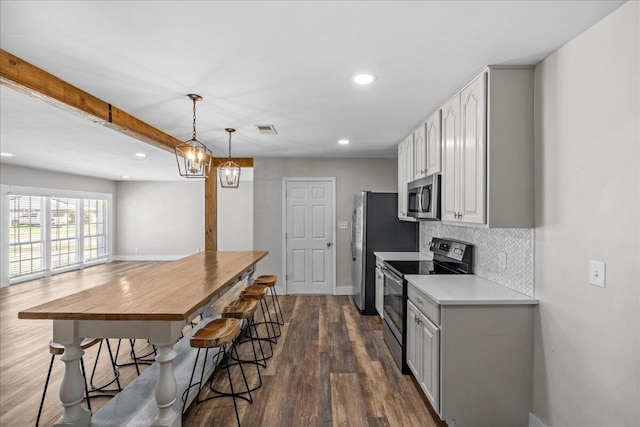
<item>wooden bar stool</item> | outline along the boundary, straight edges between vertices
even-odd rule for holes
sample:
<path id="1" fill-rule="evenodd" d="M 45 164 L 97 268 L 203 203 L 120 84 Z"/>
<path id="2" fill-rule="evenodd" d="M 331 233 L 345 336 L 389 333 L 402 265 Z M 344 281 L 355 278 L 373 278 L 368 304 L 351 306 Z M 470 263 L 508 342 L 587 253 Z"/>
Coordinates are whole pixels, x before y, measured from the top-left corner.
<path id="1" fill-rule="evenodd" d="M 240 368 L 246 388 L 242 391 L 236 392 L 234 389 L 230 369 L 231 366 L 227 360 L 227 350 L 231 353 L 235 352 L 235 356 L 239 359 L 238 351 L 235 345 L 235 338 L 240 334 L 240 320 L 233 318 L 222 318 L 220 319 L 212 320 L 196 332 L 190 340 L 190 346 L 198 349 L 188 387 L 185 391 L 182 398 L 183 406 L 182 412 L 184 413 L 190 390 L 194 386 L 198 387 L 196 398 L 196 403 L 201 403 L 208 400 L 221 397 L 232 397 L 238 426 L 240 427 L 240 421 L 236 399 L 241 398 L 251 403 L 253 402 L 250 389 L 246 378 L 242 364 L 237 364 Z M 208 350 L 214 348 L 218 348 L 218 352 L 214 355 L 214 367 L 218 365 L 220 356 L 224 365 L 221 367 L 226 369 L 231 391 L 230 393 L 217 390 L 213 386 L 214 374 L 209 380 L 209 389 L 215 394 L 203 399 L 200 398 L 200 394 L 207 364 Z M 201 349 L 205 349 L 204 361 L 203 362 L 200 381 L 196 383 L 192 383 Z M 248 397 L 244 396 L 246 393 Z"/>
<path id="2" fill-rule="evenodd" d="M 239 334 L 236 345 L 251 341 L 254 359 L 253 360 L 245 359 L 236 359 L 231 356 L 237 363 L 246 363 L 255 364 L 259 380 L 259 384 L 250 391 L 256 390 L 262 386 L 262 381 L 259 366 L 266 368 L 266 360 L 274 355 L 272 354 L 268 357 L 265 356 L 261 340 L 252 338 L 251 333 L 251 327 L 257 337 L 259 337 L 257 329 L 254 322 L 254 316 L 258 302 L 253 299 L 239 299 L 231 302 L 223 309 L 222 318 L 234 318 L 246 321 L 246 328 L 245 333 L 248 339 L 244 340 L 240 340 Z M 255 343 L 257 342 L 261 353 L 261 359 L 258 358 Z"/>
<path id="3" fill-rule="evenodd" d="M 285 325 L 282 312 L 275 286 L 277 282 L 277 275 L 262 275 L 254 280 L 253 284 L 258 284 L 265 285 L 269 286 L 269 294 L 270 292 L 273 307 L 276 314 L 276 319 L 281 326 Z"/>
<path id="4" fill-rule="evenodd" d="M 51 355 L 51 358 L 42 396 L 36 421 L 36 427 L 38 427 L 47 391 L 53 364 L 56 356 L 61 356 L 64 352 L 64 346 L 58 343 L 51 341 L 49 344 L 49 351 Z M 86 380 L 86 376 L 83 358 L 80 358 L 81 369 L 84 381 L 85 391 L 85 397 L 89 411 L 92 411 L 90 402 L 89 393 Z M 81 349 L 85 350 L 102 341 L 100 339 L 93 339 L 85 338 L 81 343 Z"/>
<path id="5" fill-rule="evenodd" d="M 263 338 L 256 336 L 251 338 L 269 341 L 272 355 L 273 353 L 273 344 L 277 344 L 277 337 L 280 336 L 275 330 L 274 325 L 278 325 L 278 330 L 280 333 L 279 324 L 273 321 L 266 302 L 265 300 L 269 287 L 266 285 L 250 285 L 242 290 L 239 297 L 241 299 L 252 299 L 260 302 L 261 312 L 262 310 L 263 321 L 257 322 L 253 322 L 255 326 L 264 324 L 268 338 Z M 270 324 L 273 336 L 269 330 L 269 326 Z"/>

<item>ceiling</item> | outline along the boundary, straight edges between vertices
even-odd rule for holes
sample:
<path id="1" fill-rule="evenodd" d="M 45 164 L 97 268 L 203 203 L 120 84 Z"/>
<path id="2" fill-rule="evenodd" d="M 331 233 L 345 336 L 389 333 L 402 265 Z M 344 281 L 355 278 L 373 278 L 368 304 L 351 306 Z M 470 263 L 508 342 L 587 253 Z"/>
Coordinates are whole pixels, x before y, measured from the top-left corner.
<path id="1" fill-rule="evenodd" d="M 233 156 L 272 157 L 396 157 L 396 144 L 486 64 L 535 64 L 618 7 L 625 1 L 335 1 L 328 2 L 246 1 L 229 2 L 135 1 L 122 2 L 0 1 L 0 47 L 183 141 L 191 137 L 192 107 L 187 92 L 204 96 L 197 106 L 198 139 L 209 146 L 217 157 L 227 156 L 227 127 L 235 127 L 232 150 Z M 0 93 L 0 149 L 15 156 L 0 158 L 0 162 L 117 180 L 178 180 L 174 155 L 2 86 Z M 369 71 L 378 78 L 368 87 L 354 84 L 353 75 Z M 278 135 L 261 135 L 255 124 L 274 124 Z M 352 141 L 348 146 L 336 143 L 342 137 Z"/>

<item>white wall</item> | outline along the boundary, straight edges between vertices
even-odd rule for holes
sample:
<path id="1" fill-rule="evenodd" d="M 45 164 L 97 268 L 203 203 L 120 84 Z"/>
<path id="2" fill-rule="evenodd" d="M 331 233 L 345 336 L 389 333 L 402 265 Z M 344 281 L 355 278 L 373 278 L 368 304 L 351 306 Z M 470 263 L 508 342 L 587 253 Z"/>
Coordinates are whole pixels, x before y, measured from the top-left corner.
<path id="1" fill-rule="evenodd" d="M 336 279 L 339 292 L 351 292 L 352 280 L 351 276 L 350 225 L 354 194 L 360 191 L 397 192 L 397 159 L 346 159 L 296 158 L 292 159 L 278 158 L 259 158 L 254 160 L 254 249 L 259 250 L 268 250 L 270 254 L 257 265 L 258 274 L 274 274 L 283 279 L 282 241 L 283 237 L 282 222 L 282 177 L 336 177 L 336 221 L 347 221 L 350 228 L 336 230 L 337 239 L 335 243 L 336 253 Z"/>
<path id="2" fill-rule="evenodd" d="M 7 185 L 16 185 L 34 187 L 61 189 L 75 191 L 95 192 L 112 194 L 116 194 L 116 185 L 115 181 L 101 179 L 49 171 L 16 166 L 5 164 L 0 165 L 0 183 Z"/>
<path id="3" fill-rule="evenodd" d="M 253 174 L 251 169 L 247 168 L 243 168 L 241 172 L 241 180 L 238 188 L 222 188 L 218 179 L 217 202 L 218 209 L 217 212 L 218 222 L 217 226 L 218 236 L 217 243 L 219 251 L 253 250 Z"/>
<path id="4" fill-rule="evenodd" d="M 117 182 L 117 239 L 116 252 L 118 260 L 174 260 L 204 250 L 204 180 L 187 180 L 167 182 Z"/>
<path id="5" fill-rule="evenodd" d="M 535 286 L 540 305 L 536 315 L 534 335 L 534 414 L 548 426 L 640 426 L 640 180 L 639 96 L 640 90 L 639 2 L 630 1 L 544 60 L 536 69 L 536 179 Z M 588 285 L 588 260 L 606 261 L 606 289 Z"/>

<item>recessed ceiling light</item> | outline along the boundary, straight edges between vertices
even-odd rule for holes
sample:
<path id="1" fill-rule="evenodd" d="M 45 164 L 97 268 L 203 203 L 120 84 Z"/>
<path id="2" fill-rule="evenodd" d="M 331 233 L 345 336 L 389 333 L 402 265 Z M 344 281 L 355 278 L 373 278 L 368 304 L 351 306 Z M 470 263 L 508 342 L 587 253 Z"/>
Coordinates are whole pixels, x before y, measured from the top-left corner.
<path id="1" fill-rule="evenodd" d="M 146 157 L 146 154 L 144 153 L 136 153 L 135 156 L 138 157 L 142 157 L 140 158 Z"/>
<path id="2" fill-rule="evenodd" d="M 359 74 L 354 77 L 354 82 L 358 84 L 364 85 L 372 83 L 376 78 L 374 75 L 370 74 Z"/>
<path id="3" fill-rule="evenodd" d="M 347 139 L 342 139 L 338 141 L 339 144 L 344 145 L 348 144 L 351 142 Z"/>
<path id="4" fill-rule="evenodd" d="M 5 157 L 13 157 L 13 154 L 11 153 L 2 152 L 1 154 L 0 152 L 0 156 Z"/>
<path id="5" fill-rule="evenodd" d="M 127 179 L 131 177 L 127 175 L 123 175 L 122 178 Z"/>

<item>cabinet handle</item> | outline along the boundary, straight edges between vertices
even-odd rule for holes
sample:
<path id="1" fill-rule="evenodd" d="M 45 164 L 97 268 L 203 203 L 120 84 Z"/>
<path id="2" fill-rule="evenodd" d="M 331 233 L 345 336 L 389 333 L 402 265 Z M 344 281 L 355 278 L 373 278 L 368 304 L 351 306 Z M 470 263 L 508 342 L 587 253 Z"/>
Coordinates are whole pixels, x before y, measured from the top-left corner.
<path id="1" fill-rule="evenodd" d="M 420 304 L 423 304 L 423 301 L 419 298 L 416 297 L 416 301 Z"/>
<path id="2" fill-rule="evenodd" d="M 421 324 L 421 320 L 418 318 L 416 318 L 416 321 L 418 322 L 416 322 L 418 325 Z"/>

